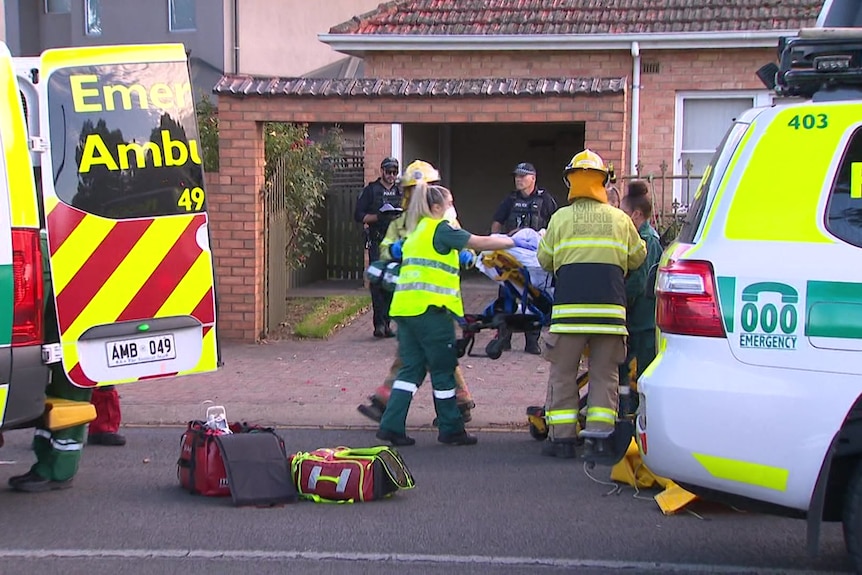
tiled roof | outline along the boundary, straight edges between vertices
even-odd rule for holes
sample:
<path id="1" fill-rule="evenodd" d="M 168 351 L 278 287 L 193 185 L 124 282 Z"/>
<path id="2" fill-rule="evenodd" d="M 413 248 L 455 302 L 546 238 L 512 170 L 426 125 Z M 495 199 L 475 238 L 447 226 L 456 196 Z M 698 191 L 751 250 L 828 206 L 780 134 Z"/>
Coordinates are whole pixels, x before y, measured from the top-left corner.
<path id="1" fill-rule="evenodd" d="M 379 5 L 376 10 L 363 14 L 330 29 L 331 34 L 384 35 L 503 35 L 649 33 L 788 30 L 813 26 L 823 5 L 823 0 L 395 0 Z"/>
<path id="2" fill-rule="evenodd" d="M 359 79 L 291 78 L 262 78 L 240 75 L 224 75 L 212 90 L 219 94 L 276 96 L 309 96 L 332 97 L 365 96 L 390 97 L 467 97 L 502 96 L 593 95 L 623 92 L 626 78 L 608 78 L 588 77 L 566 78 L 424 79 L 417 80 L 364 78 Z"/>

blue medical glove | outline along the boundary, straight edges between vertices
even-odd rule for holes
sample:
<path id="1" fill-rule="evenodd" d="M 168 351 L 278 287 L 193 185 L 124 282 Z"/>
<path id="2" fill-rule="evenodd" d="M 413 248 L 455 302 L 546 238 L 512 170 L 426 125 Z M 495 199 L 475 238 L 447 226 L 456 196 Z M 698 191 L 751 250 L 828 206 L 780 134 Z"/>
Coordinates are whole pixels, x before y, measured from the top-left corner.
<path id="1" fill-rule="evenodd" d="M 390 246 L 390 254 L 394 260 L 401 260 L 403 255 L 402 250 L 404 240 L 402 239 L 397 241 Z"/>
<path id="2" fill-rule="evenodd" d="M 533 238 L 529 237 L 519 236 L 513 236 L 512 240 L 513 239 L 515 247 L 526 249 L 534 251 L 537 251 L 538 247 Z"/>
<path id="3" fill-rule="evenodd" d="M 462 268 L 469 269 L 473 267 L 475 263 L 475 254 L 471 251 L 466 249 L 462 249 L 459 254 L 459 261 Z"/>

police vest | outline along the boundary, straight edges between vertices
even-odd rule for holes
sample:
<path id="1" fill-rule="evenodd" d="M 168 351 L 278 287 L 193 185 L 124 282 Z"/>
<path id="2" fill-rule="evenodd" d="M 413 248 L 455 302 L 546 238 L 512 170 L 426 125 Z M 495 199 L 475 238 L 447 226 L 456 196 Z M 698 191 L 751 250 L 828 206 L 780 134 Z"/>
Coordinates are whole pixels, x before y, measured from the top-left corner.
<path id="1" fill-rule="evenodd" d="M 403 257 L 398 279 L 389 312 L 391 317 L 411 317 L 420 315 L 426 312 L 430 306 L 446 308 L 461 318 L 464 314 L 460 288 L 459 263 L 458 250 L 452 250 L 443 256 L 433 248 L 434 233 L 442 221 L 426 217 L 421 220 L 414 231 L 405 240 L 402 251 Z"/>
<path id="2" fill-rule="evenodd" d="M 386 189 L 382 184 L 378 183 L 374 188 L 374 200 L 372 205 L 375 210 L 379 210 L 385 203 L 389 203 L 394 207 L 400 207 L 402 195 L 397 185 L 393 185 L 390 189 Z"/>
<path id="3" fill-rule="evenodd" d="M 548 223 L 542 215 L 544 203 L 550 200 L 544 190 L 539 189 L 529 196 L 525 198 L 520 192 L 516 191 L 512 194 L 512 205 L 506 224 L 507 232 L 524 228 L 530 228 L 538 231 L 546 227 Z"/>
<path id="4" fill-rule="evenodd" d="M 388 190 L 378 181 L 373 182 L 373 196 L 371 205 L 371 209 L 376 213 L 386 202 L 395 207 L 400 207 L 402 198 L 402 193 L 396 184 Z M 382 219 L 370 225 L 371 237 L 372 242 L 378 243 L 382 240 L 389 224 L 389 219 Z"/>

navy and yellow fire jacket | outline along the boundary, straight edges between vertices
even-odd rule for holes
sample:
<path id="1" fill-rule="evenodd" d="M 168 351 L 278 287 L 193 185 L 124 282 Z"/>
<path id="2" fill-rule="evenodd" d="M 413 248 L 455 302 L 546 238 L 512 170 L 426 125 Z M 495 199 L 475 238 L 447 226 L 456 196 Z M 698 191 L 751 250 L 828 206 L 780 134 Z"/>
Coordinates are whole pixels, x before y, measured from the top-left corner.
<path id="1" fill-rule="evenodd" d="M 538 250 L 538 260 L 544 270 L 555 272 L 556 281 L 550 331 L 556 333 L 626 335 L 626 299 L 625 278 L 629 271 L 641 266 L 646 256 L 645 244 L 631 220 L 624 212 L 607 204 L 589 198 L 577 198 L 571 205 L 559 209 L 552 217 Z"/>

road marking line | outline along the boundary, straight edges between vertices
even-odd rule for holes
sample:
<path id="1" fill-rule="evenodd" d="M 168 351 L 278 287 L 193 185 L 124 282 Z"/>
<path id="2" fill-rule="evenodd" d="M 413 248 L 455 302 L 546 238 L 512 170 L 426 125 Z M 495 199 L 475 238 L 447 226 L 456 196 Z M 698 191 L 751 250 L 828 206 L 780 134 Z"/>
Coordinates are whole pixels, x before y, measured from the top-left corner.
<path id="1" fill-rule="evenodd" d="M 625 570 L 700 573 L 735 573 L 779 574 L 811 573 L 811 570 L 775 569 L 742 566 L 651 562 L 529 557 L 505 557 L 470 555 L 441 555 L 419 554 L 286 551 L 227 550 L 223 551 L 197 549 L 191 550 L 169 549 L 0 549 L 0 558 L 7 559 L 15 558 L 28 559 L 62 558 L 179 559 L 272 560 L 301 560 L 318 561 L 325 560 L 378 563 L 426 563 L 444 565 L 470 565 L 532 567 L 537 566 L 569 569 L 582 568 Z"/>

